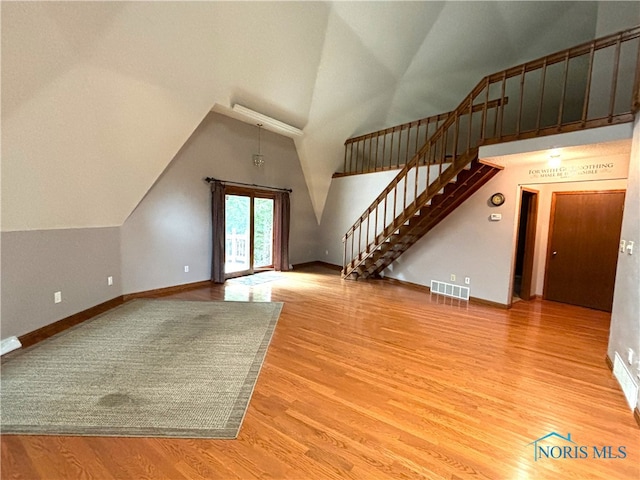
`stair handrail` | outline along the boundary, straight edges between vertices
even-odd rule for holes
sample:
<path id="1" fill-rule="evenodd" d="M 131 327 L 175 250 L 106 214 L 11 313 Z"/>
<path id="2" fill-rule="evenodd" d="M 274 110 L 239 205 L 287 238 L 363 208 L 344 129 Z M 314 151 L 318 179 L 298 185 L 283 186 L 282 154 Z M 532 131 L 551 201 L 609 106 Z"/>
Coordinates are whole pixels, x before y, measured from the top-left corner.
<path id="1" fill-rule="evenodd" d="M 409 162 L 404 165 L 397 174 L 348 230 L 343 237 L 344 248 L 343 275 L 348 275 L 347 268 L 350 264 L 354 269 L 356 261 L 361 262 L 372 253 L 369 247 L 377 245 L 379 239 L 385 240 L 397 229 L 399 221 L 418 211 L 418 168 L 421 164 L 426 166 L 439 165 L 439 176 L 443 171 L 443 165 L 447 159 L 448 145 L 440 145 L 438 153 L 438 141 L 448 143 L 449 128 L 455 125 L 452 161 L 448 168 L 454 168 L 448 175 L 464 169 L 466 165 L 456 165 L 455 160 L 479 145 L 590 128 L 616 123 L 632 121 L 634 113 L 640 108 L 640 45 L 636 54 L 634 79 L 631 91 L 631 106 L 629 111 L 619 113 L 615 111 L 616 91 L 620 65 L 621 47 L 623 43 L 640 38 L 640 25 L 632 28 L 569 48 L 484 77 L 435 131 Z M 595 52 L 612 46 L 616 47 L 607 114 L 593 119 L 587 117 L 590 98 Z M 589 54 L 588 74 L 580 121 L 563 121 L 563 113 L 570 59 Z M 542 105 L 544 98 L 545 77 L 547 68 L 560 62 L 565 63 L 557 123 L 550 126 L 541 126 Z M 540 98 L 535 129 L 526 132 L 521 129 L 523 106 L 523 95 L 526 73 L 542 69 Z M 514 133 L 504 134 L 505 89 L 508 79 L 521 75 L 517 123 Z M 394 210 L 391 223 L 386 224 L 386 202 L 382 229 L 378 232 L 378 208 L 404 179 L 404 203 L 400 213 L 396 215 L 396 205 L 397 193 L 394 194 Z M 487 136 L 487 112 L 488 108 L 491 84 L 502 82 L 500 97 L 502 101 L 496 111 L 493 135 Z M 474 100 L 485 91 L 479 140 L 475 146 L 471 144 L 473 112 L 476 107 Z M 460 119 L 465 115 L 469 115 L 468 139 L 465 151 L 458 152 Z M 415 196 L 410 204 L 406 205 L 408 173 L 415 168 Z M 358 229 L 362 236 L 362 224 L 368 220 L 365 249 L 359 237 L 357 255 L 353 245 L 355 233 Z M 370 215 L 376 211 L 373 244 L 369 243 Z M 347 258 L 347 242 L 350 237 L 352 241 L 351 259 Z M 421 199 L 422 204 L 428 202 L 433 194 Z M 428 193 L 429 179 L 427 170 L 426 188 L 424 193 Z M 473 159 L 467 158 L 467 164 Z"/>

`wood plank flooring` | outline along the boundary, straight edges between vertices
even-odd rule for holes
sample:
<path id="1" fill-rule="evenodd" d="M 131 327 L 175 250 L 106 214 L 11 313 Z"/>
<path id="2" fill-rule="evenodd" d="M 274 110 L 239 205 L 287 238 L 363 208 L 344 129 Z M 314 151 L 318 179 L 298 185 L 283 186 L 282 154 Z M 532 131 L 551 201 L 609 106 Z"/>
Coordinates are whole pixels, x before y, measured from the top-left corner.
<path id="1" fill-rule="evenodd" d="M 317 266 L 283 274 L 282 280 L 251 287 L 240 285 L 210 286 L 165 297 L 196 300 L 283 301 L 284 307 L 238 439 L 222 441 L 180 439 L 35 436 L 1 436 L 1 479 L 230 479 L 236 478 L 341 479 L 634 479 L 640 479 L 640 430 L 605 362 L 610 317 L 606 313 L 544 301 L 519 302 L 509 311 L 429 295 L 420 289 L 383 281 L 343 281 L 337 272 Z M 551 432 L 570 436 L 577 446 L 588 446 L 589 458 L 542 458 L 535 462 L 533 441 Z M 593 458 L 592 446 L 625 446 L 626 458 Z"/>

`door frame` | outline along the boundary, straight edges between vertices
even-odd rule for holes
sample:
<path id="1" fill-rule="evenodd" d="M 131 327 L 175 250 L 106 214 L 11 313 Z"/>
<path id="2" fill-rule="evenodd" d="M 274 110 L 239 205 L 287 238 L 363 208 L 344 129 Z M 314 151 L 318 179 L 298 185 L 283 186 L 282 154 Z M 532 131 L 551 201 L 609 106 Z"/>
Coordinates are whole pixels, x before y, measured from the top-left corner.
<path id="1" fill-rule="evenodd" d="M 236 272 L 225 273 L 225 279 L 234 278 L 244 276 L 251 275 L 257 272 L 272 270 L 274 269 L 274 264 L 267 266 L 262 266 L 255 270 L 254 265 L 254 198 L 265 198 L 272 199 L 275 207 L 276 192 L 269 190 L 247 187 L 235 186 L 231 185 L 225 187 L 225 203 L 227 195 L 245 196 L 250 198 L 250 221 L 249 244 L 249 269 Z M 275 229 L 272 227 L 272 250 L 275 244 Z M 275 215 L 271 222 L 275 224 Z M 272 251 L 272 262 L 274 258 Z"/>
<path id="2" fill-rule="evenodd" d="M 531 292 L 533 280 L 533 273 L 535 246 L 535 242 L 537 230 L 537 220 L 539 197 L 539 191 L 527 187 L 521 186 L 520 193 L 520 205 L 518 219 L 517 239 L 519 239 L 520 235 L 520 222 L 522 214 L 522 200 L 526 192 L 532 195 L 531 197 L 527 213 L 526 234 L 524 242 L 524 254 L 520 295 L 520 299 L 526 301 L 533 299 L 537 296 Z M 518 240 L 516 240 L 515 250 L 517 264 L 518 244 Z M 513 277 L 515 279 L 515 268 Z"/>
<path id="3" fill-rule="evenodd" d="M 554 230 L 554 225 L 557 195 L 595 194 L 606 193 L 624 193 L 626 196 L 626 189 L 608 189 L 604 190 L 588 190 L 566 191 L 556 191 L 552 192 L 551 206 L 550 211 L 548 236 L 547 241 L 547 250 L 545 260 L 545 269 L 543 291 L 543 299 L 547 300 L 547 290 L 549 271 L 549 266 L 552 254 L 552 241 Z"/>

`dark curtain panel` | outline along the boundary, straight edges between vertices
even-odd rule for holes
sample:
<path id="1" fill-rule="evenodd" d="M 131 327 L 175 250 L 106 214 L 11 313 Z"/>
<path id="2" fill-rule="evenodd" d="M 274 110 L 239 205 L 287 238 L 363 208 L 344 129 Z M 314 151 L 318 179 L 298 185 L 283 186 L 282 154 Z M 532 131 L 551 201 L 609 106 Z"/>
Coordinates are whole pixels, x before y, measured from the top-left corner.
<path id="1" fill-rule="evenodd" d="M 211 184 L 212 194 L 212 223 L 213 233 L 212 237 L 213 241 L 212 252 L 212 281 L 215 283 L 225 283 L 225 187 L 220 181 L 215 181 Z"/>
<path id="2" fill-rule="evenodd" d="M 274 206 L 275 213 L 274 218 L 275 241 L 274 250 L 274 268 L 278 271 L 285 271 L 289 270 L 289 241 L 290 219 L 290 201 L 289 192 L 280 192 L 276 194 Z"/>

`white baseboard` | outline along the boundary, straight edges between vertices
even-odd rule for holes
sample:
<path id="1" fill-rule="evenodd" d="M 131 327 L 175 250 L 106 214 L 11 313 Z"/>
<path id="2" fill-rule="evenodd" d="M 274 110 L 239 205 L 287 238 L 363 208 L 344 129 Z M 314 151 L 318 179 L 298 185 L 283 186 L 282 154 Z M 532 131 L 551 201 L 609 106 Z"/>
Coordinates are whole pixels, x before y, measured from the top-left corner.
<path id="1" fill-rule="evenodd" d="M 20 342 L 16 336 L 12 336 L 7 338 L 0 341 L 0 355 L 3 355 L 21 347 L 22 346 Z"/>

